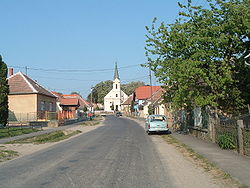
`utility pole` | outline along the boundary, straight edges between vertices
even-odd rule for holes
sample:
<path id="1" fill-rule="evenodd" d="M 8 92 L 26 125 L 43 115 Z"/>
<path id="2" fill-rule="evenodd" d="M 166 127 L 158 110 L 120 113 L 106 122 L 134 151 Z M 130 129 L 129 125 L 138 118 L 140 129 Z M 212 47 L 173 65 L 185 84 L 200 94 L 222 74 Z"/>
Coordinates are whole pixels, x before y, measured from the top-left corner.
<path id="1" fill-rule="evenodd" d="M 27 76 L 28 72 L 28 68 L 29 67 L 25 66 L 25 73 Z"/>
<path id="2" fill-rule="evenodd" d="M 150 86 L 150 100 L 152 104 L 152 77 L 151 70 L 151 66 L 149 66 L 149 72 Z"/>
<path id="3" fill-rule="evenodd" d="M 91 109 L 91 114 L 93 110 L 92 111 L 93 105 L 92 107 L 93 103 L 92 100 L 93 96 L 92 91 L 93 91 L 93 87 L 91 85 L 91 101 L 90 99 L 91 107 L 90 105 Z"/>

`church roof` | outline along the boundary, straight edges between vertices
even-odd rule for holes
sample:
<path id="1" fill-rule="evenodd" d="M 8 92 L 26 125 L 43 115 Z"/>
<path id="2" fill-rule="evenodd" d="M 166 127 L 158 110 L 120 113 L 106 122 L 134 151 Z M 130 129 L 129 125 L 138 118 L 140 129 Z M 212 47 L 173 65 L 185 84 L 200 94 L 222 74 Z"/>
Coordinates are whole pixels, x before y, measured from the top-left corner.
<path id="1" fill-rule="evenodd" d="M 115 68 L 114 77 L 114 81 L 117 77 L 117 79 L 120 79 L 119 76 L 117 65 L 117 63 L 115 63 Z"/>

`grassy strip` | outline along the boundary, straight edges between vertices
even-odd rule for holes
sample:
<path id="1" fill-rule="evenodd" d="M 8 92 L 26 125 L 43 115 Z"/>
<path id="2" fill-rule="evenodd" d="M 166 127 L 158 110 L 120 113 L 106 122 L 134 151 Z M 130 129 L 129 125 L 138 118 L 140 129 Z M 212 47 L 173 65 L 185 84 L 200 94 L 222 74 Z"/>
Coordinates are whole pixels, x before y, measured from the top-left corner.
<path id="1" fill-rule="evenodd" d="M 61 140 L 63 140 L 80 133 L 82 132 L 79 130 L 76 131 L 71 132 L 67 131 L 57 131 L 50 133 L 37 136 L 26 138 L 14 141 L 9 142 L 6 144 L 13 144 L 18 143 L 23 144 L 28 143 L 41 144 L 51 142 L 57 142 Z"/>
<path id="2" fill-rule="evenodd" d="M 85 126 L 95 126 L 99 124 L 100 124 L 100 123 L 103 118 L 100 116 L 98 116 L 93 120 L 83 122 L 80 124 L 78 125 Z"/>
<path id="3" fill-rule="evenodd" d="M 203 168 L 206 172 L 210 172 L 213 176 L 215 179 L 222 180 L 224 184 L 230 185 L 233 187 L 238 187 L 245 188 L 248 186 L 242 185 L 237 181 L 232 178 L 231 175 L 225 172 L 219 168 L 213 163 L 201 155 L 197 153 L 191 148 L 184 144 L 178 141 L 177 139 L 170 135 L 163 135 L 162 137 L 166 142 L 175 146 L 184 156 L 188 158 L 197 165 Z"/>
<path id="4" fill-rule="evenodd" d="M 10 150 L 0 149 L 0 162 L 4 162 L 4 161 L 13 159 L 13 158 L 18 156 L 18 152 Z"/>
<path id="5" fill-rule="evenodd" d="M 4 138 L 16 136 L 30 133 L 39 131 L 38 129 L 30 128 L 13 127 L 12 127 L 8 128 L 0 128 L 0 138 Z"/>

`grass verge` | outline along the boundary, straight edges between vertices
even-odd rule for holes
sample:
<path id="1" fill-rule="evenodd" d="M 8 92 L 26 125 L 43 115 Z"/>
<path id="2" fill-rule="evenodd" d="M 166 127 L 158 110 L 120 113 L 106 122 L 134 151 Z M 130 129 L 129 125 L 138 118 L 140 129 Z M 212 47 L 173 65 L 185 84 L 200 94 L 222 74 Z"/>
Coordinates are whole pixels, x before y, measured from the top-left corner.
<path id="1" fill-rule="evenodd" d="M 208 172 L 212 175 L 214 179 L 218 180 L 223 184 L 223 188 L 224 186 L 229 187 L 248 187 L 244 185 L 242 185 L 237 181 L 232 178 L 231 175 L 225 172 L 219 168 L 213 163 L 201 155 L 197 153 L 191 148 L 184 144 L 178 141 L 177 139 L 170 135 L 162 135 L 162 137 L 166 142 L 175 146 L 184 156 L 185 157 L 189 159 L 198 166 L 203 168 L 206 172 Z"/>
<path id="2" fill-rule="evenodd" d="M 100 124 L 100 123 L 103 118 L 101 116 L 97 116 L 96 118 L 95 116 L 95 119 L 88 121 L 83 122 L 80 124 L 78 125 L 85 126 L 95 126 L 99 124 Z"/>
<path id="3" fill-rule="evenodd" d="M 57 131 L 50 133 L 37 136 L 27 138 L 14 141 L 8 142 L 6 143 L 9 144 L 13 144 L 18 143 L 22 144 L 29 143 L 40 144 L 52 142 L 57 142 L 68 138 L 77 134 L 81 133 L 80 129 L 75 131 Z"/>
<path id="4" fill-rule="evenodd" d="M 5 127 L 4 128 L 0 128 L 0 139 L 3 138 L 11 137 L 21 135 L 30 133 L 39 131 L 38 129 L 30 128 L 14 127 L 9 127 L 11 128 Z"/>
<path id="5" fill-rule="evenodd" d="M 1 149 L 0 150 L 0 162 L 4 162 L 4 161 L 13 159 L 13 158 L 18 156 L 18 152 L 10 150 L 7 150 L 3 148 Z"/>

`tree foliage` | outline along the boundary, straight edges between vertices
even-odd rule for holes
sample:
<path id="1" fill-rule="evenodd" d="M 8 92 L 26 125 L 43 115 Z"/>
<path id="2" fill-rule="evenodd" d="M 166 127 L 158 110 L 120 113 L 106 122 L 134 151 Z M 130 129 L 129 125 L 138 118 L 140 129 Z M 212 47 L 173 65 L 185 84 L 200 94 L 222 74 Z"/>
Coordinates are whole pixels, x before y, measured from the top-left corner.
<path id="1" fill-rule="evenodd" d="M 7 66 L 2 60 L 1 54 L 0 57 L 0 125 L 6 126 L 8 119 L 8 100 L 9 88 L 7 80 Z"/>
<path id="2" fill-rule="evenodd" d="M 93 103 L 102 103 L 103 105 L 104 101 L 104 98 L 112 88 L 113 82 L 114 81 L 108 80 L 107 81 L 103 81 L 97 84 L 93 87 L 92 94 L 92 99 Z M 88 96 L 88 101 L 92 100 L 91 99 L 91 92 Z"/>
<path id="3" fill-rule="evenodd" d="M 74 91 L 72 92 L 71 93 L 71 94 L 75 94 L 80 95 L 79 92 Z"/>
<path id="4" fill-rule="evenodd" d="M 113 86 L 113 81 L 109 80 L 105 81 L 103 81 L 95 85 L 92 91 L 92 99 L 94 103 L 104 103 L 104 97 L 109 93 Z M 121 89 L 128 95 L 132 94 L 136 88 L 140 86 L 145 85 L 144 82 L 138 81 L 134 81 L 127 84 L 123 84 L 121 85 Z M 88 96 L 88 100 L 89 102 L 91 98 L 91 94 L 89 94 Z"/>
<path id="5" fill-rule="evenodd" d="M 121 87 L 121 89 L 128 95 L 132 95 L 130 94 L 134 93 L 135 89 L 140 86 L 144 86 L 145 84 L 144 82 L 138 81 L 133 81 L 131 82 L 126 84 L 122 84 Z"/>
<path id="6" fill-rule="evenodd" d="M 189 109 L 199 106 L 211 106 L 218 107 L 227 112 L 238 112 L 246 104 L 250 102 L 250 76 L 250 67 L 244 64 L 244 57 L 250 53 L 250 9 L 250 0 L 207 0 L 209 4 L 209 8 L 204 8 L 200 6 L 193 6 L 191 0 L 188 0 L 187 6 L 179 3 L 179 5 L 183 10 L 179 13 L 180 17 L 172 24 L 165 24 L 163 21 L 159 26 L 156 19 L 154 19 L 151 27 L 147 27 L 146 54 L 148 57 L 148 65 L 154 71 L 160 82 L 164 84 L 167 91 L 166 93 L 165 100 L 173 103 L 173 107 Z"/>

